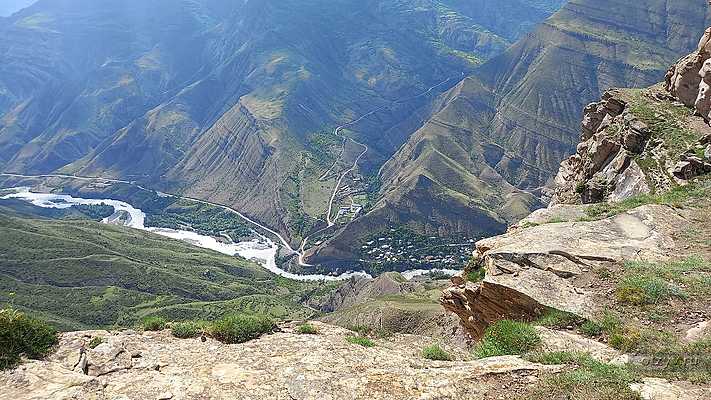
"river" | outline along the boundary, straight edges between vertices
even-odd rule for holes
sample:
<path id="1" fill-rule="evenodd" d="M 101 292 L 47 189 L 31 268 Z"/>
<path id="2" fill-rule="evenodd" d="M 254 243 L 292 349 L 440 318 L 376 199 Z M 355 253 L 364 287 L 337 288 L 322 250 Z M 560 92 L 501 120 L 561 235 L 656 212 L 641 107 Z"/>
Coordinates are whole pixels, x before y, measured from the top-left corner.
<path id="1" fill-rule="evenodd" d="M 336 276 L 316 274 L 306 275 L 301 275 L 288 272 L 278 267 L 276 263 L 276 257 L 280 247 L 271 239 L 256 232 L 259 238 L 251 241 L 235 243 L 225 243 L 210 236 L 202 235 L 192 231 L 178 230 L 166 228 L 146 227 L 145 222 L 146 214 L 141 210 L 136 208 L 125 202 L 109 199 L 88 199 L 74 197 L 70 195 L 39 193 L 31 192 L 27 187 L 9 189 L 16 191 L 0 198 L 1 199 L 17 199 L 26 201 L 36 206 L 45 208 L 66 209 L 76 205 L 98 205 L 105 204 L 114 208 L 114 214 L 101 221 L 107 224 L 116 224 L 150 232 L 163 236 L 184 241 L 196 246 L 216 251 L 231 256 L 240 256 L 246 259 L 255 261 L 274 274 L 287 278 L 300 281 L 332 281 L 345 280 L 355 276 L 370 277 L 366 272 L 351 272 Z"/>
<path id="2" fill-rule="evenodd" d="M 36 206 L 45 208 L 66 209 L 76 205 L 98 205 L 105 204 L 114 208 L 115 213 L 101 221 L 107 224 L 115 224 L 150 232 L 166 237 L 183 241 L 199 247 L 213 250 L 231 256 L 238 256 L 255 261 L 274 274 L 290 279 L 301 281 L 335 281 L 346 280 L 356 276 L 372 278 L 369 274 L 362 272 L 349 272 L 337 276 L 317 274 L 309 274 L 303 275 L 291 273 L 278 267 L 276 259 L 280 247 L 271 239 L 255 231 L 254 232 L 259 238 L 254 240 L 236 243 L 226 243 L 213 237 L 199 234 L 197 232 L 156 227 L 145 227 L 146 214 L 141 210 L 125 202 L 111 199 L 88 199 L 74 197 L 70 195 L 41 193 L 32 192 L 26 187 L 8 189 L 15 191 L 0 198 L 1 199 L 17 199 L 26 201 Z M 410 270 L 401 273 L 408 280 L 429 273 L 431 270 Z M 432 271 L 438 271 L 452 276 L 460 271 L 454 270 L 441 270 L 437 269 Z"/>

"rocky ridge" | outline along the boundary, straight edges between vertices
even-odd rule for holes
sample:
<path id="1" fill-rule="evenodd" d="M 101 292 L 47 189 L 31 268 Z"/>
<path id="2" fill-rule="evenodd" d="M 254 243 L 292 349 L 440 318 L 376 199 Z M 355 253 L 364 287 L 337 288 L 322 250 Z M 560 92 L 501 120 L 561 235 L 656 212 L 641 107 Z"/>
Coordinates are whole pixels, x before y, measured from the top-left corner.
<path id="1" fill-rule="evenodd" d="M 490 398 L 503 387 L 535 381 L 538 374 L 559 370 L 560 367 L 535 364 L 512 355 L 473 361 L 462 360 L 453 362 L 423 360 L 419 352 L 432 339 L 410 335 L 399 335 L 377 341 L 377 347 L 367 348 L 348 343 L 345 338 L 353 333 L 345 329 L 315 322 L 319 335 L 300 335 L 294 332 L 295 324 L 282 326 L 282 331 L 245 344 L 225 345 L 210 339 L 202 343 L 199 339 L 182 340 L 171 337 L 169 332 L 122 332 L 88 331 L 63 334 L 58 351 L 46 361 L 30 361 L 13 371 L 0 373 L 3 390 L 0 394 L 1 400 L 80 399 L 86 400 L 121 399 L 125 400 L 242 399 L 455 399 Z M 104 342 L 92 350 L 83 346 L 94 337 L 102 337 Z"/>

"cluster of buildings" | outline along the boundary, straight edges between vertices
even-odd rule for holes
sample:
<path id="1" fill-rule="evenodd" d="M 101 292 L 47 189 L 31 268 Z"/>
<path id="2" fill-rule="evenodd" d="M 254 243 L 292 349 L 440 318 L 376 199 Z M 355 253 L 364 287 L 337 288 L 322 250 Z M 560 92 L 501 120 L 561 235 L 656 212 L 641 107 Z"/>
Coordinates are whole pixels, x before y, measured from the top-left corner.
<path id="1" fill-rule="evenodd" d="M 446 268 L 459 267 L 470 259 L 475 240 L 464 237 L 449 238 L 441 238 L 432 236 L 428 237 L 416 234 L 403 229 L 391 229 L 389 234 L 379 235 L 370 239 L 362 245 L 360 250 L 362 262 L 380 265 L 390 265 L 394 268 L 402 267 L 413 268 L 425 267 L 430 268 Z"/>

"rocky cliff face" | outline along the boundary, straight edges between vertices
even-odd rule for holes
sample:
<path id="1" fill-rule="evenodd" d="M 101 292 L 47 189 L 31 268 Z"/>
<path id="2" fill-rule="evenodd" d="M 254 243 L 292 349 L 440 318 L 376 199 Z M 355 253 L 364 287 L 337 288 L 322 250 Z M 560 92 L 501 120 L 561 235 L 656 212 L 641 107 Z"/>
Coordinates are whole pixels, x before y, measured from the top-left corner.
<path id="1" fill-rule="evenodd" d="M 681 89 L 686 78 L 672 78 L 677 84 L 668 83 L 669 92 L 659 85 L 643 90 L 612 90 L 605 93 L 601 102 L 593 103 L 586 107 L 582 124 L 582 137 L 575 154 L 563 162 L 555 180 L 551 204 L 588 204 L 606 201 L 619 202 L 639 195 L 662 193 L 679 184 L 685 184 L 696 177 L 711 172 L 711 130 L 707 123 L 708 119 L 700 114 L 705 93 L 701 79 L 697 80 L 694 92 L 700 100 L 684 100 L 677 94 L 689 89 Z M 669 76 L 683 74 L 681 67 L 674 66 Z M 699 70 L 685 73 L 699 77 Z M 691 114 L 687 104 L 694 108 L 695 113 Z M 679 63 L 686 65 L 686 58 Z"/>

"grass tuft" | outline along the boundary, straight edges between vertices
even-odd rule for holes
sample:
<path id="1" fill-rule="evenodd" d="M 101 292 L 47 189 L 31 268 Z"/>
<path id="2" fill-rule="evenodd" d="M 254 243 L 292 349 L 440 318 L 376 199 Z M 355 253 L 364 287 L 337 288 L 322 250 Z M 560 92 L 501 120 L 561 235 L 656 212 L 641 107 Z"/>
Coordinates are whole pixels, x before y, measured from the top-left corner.
<path id="1" fill-rule="evenodd" d="M 166 329 L 167 323 L 165 319 L 161 317 L 152 316 L 144 318 L 141 322 L 141 328 L 145 331 L 160 331 Z"/>
<path id="2" fill-rule="evenodd" d="M 510 355 L 520 355 L 532 351 L 541 343 L 541 339 L 533 326 L 522 322 L 507 320 L 501 320 L 489 326 L 486 330 L 483 338 L 476 348 L 474 352 L 477 358 L 483 358 L 495 356 Z"/>
<path id="3" fill-rule="evenodd" d="M 569 327 L 577 327 L 583 320 L 582 318 L 574 314 L 567 312 L 554 309 L 550 309 L 540 318 L 533 324 L 553 329 L 565 329 Z"/>
<path id="4" fill-rule="evenodd" d="M 99 336 L 92 338 L 90 342 L 89 341 L 88 346 L 90 349 L 94 349 L 104 342 L 104 338 Z"/>
<path id="5" fill-rule="evenodd" d="M 306 323 L 301 325 L 297 328 L 297 332 L 298 334 L 307 335 L 314 335 L 319 333 L 318 329 L 313 325 Z"/>
<path id="6" fill-rule="evenodd" d="M 347 342 L 369 348 L 375 347 L 377 345 L 372 340 L 366 337 L 360 336 L 347 336 L 346 339 Z"/>
<path id="7" fill-rule="evenodd" d="M 451 361 L 452 359 L 449 353 L 444 350 L 439 344 L 433 344 L 424 348 L 422 352 L 422 356 L 426 359 L 438 361 Z"/>
<path id="8" fill-rule="evenodd" d="M 201 321 L 183 321 L 181 322 L 176 322 L 171 324 L 171 333 L 174 337 L 179 338 L 186 339 L 200 337 L 203 333 L 207 332 L 209 324 L 205 322 Z"/>

